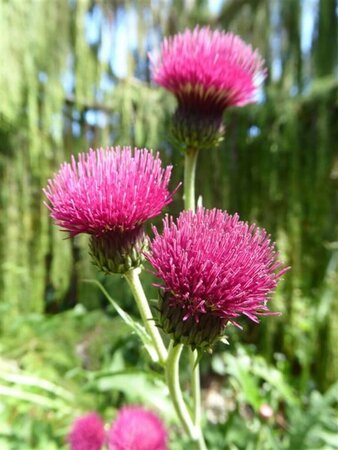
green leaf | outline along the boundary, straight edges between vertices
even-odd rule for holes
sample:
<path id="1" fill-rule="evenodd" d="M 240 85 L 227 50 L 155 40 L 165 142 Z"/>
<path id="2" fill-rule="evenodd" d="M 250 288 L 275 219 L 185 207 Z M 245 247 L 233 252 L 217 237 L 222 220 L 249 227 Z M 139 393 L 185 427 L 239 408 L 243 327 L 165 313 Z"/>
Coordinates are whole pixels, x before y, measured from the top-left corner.
<path id="1" fill-rule="evenodd" d="M 60 410 L 66 412 L 71 411 L 71 408 L 67 407 L 65 403 L 57 399 L 52 399 L 46 396 L 41 395 L 26 391 L 22 389 L 1 385 L 0 386 L 0 396 L 8 397 L 13 399 L 26 401 L 29 403 L 48 409 Z"/>
<path id="2" fill-rule="evenodd" d="M 235 357 L 227 353 L 226 358 L 226 365 L 227 371 L 231 376 L 230 381 L 232 382 L 236 381 L 245 399 L 253 408 L 257 410 L 262 402 L 262 397 L 259 388 L 257 379 L 252 377 L 251 368 L 252 370 L 251 364 L 249 365 L 246 359 L 239 355 Z"/>
<path id="3" fill-rule="evenodd" d="M 168 419 L 173 420 L 176 418 L 168 392 L 167 386 L 161 376 L 155 372 L 146 371 L 139 369 L 126 369 L 113 372 L 108 370 L 100 372 L 94 374 L 91 381 L 85 386 L 86 390 L 93 390 L 101 392 L 119 391 L 125 395 L 129 402 L 146 404 L 160 411 Z"/>
<path id="4" fill-rule="evenodd" d="M 158 357 L 155 349 L 151 339 L 149 335 L 141 324 L 133 320 L 131 316 L 122 309 L 112 298 L 106 290 L 99 281 L 95 280 L 84 280 L 85 282 L 94 284 L 98 286 L 101 291 L 105 296 L 114 308 L 119 315 L 122 320 L 137 334 L 142 341 L 149 355 L 154 362 L 158 362 Z"/>
<path id="5" fill-rule="evenodd" d="M 268 367 L 265 361 L 261 358 L 253 364 L 252 371 L 253 374 L 261 378 L 270 384 L 273 388 L 277 390 L 280 394 L 289 404 L 294 405 L 298 403 L 297 399 L 292 390 L 286 382 L 283 377 L 282 373 L 272 367 Z"/>
<path id="6" fill-rule="evenodd" d="M 16 385 L 26 386 L 43 390 L 53 394 L 58 397 L 62 398 L 68 401 L 72 401 L 74 399 L 74 395 L 68 391 L 61 387 L 42 378 L 30 375 L 17 374 L 11 373 L 5 373 L 0 373 L 0 378 L 5 381 L 13 383 Z"/>

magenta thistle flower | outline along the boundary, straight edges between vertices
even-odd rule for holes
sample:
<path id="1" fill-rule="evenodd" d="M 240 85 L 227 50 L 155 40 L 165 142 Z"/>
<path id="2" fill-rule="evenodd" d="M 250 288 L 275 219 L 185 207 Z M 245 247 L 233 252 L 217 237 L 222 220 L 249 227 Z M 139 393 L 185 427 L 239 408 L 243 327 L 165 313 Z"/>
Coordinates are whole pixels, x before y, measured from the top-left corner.
<path id="1" fill-rule="evenodd" d="M 57 224 L 73 236 L 79 233 L 87 233 L 99 236 L 110 231 L 131 231 L 149 219 L 160 214 L 164 206 L 171 202 L 171 195 L 168 191 L 168 185 L 171 173 L 171 165 L 165 169 L 161 169 L 161 161 L 158 154 L 154 155 L 146 149 L 136 149 L 132 151 L 130 147 L 112 147 L 112 148 L 93 150 L 78 155 L 78 162 L 73 156 L 71 163 L 64 163 L 53 179 L 48 181 L 48 185 L 44 192 L 50 202 L 51 215 Z"/>
<path id="2" fill-rule="evenodd" d="M 193 31 L 188 30 L 164 40 L 161 47 L 161 58 L 159 64 L 153 63 L 153 81 L 170 91 L 175 95 L 180 103 L 187 107 L 201 108 L 205 112 L 212 112 L 217 108 L 221 113 L 227 106 L 241 106 L 254 102 L 258 81 L 258 75 L 264 75 L 264 62 L 257 51 L 253 51 L 252 47 L 243 42 L 241 38 L 231 33 L 225 33 L 221 31 L 213 31 L 208 28 L 202 28 L 196 27 Z"/>
<path id="3" fill-rule="evenodd" d="M 265 77 L 266 71 L 264 67 L 264 62 L 258 52 L 236 35 L 219 31 L 213 31 L 205 27 L 196 27 L 193 31 L 188 30 L 165 39 L 161 46 L 160 57 L 158 61 L 151 57 L 152 67 L 152 75 L 154 82 L 173 93 L 178 100 L 178 107 L 174 120 L 174 131 L 178 139 L 184 139 L 187 146 L 192 145 L 207 146 L 219 139 L 222 134 L 221 129 L 223 111 L 230 106 L 242 106 L 254 102 L 257 88 Z"/>
<path id="4" fill-rule="evenodd" d="M 68 441 L 70 445 L 70 450 L 101 450 L 105 442 L 105 434 L 104 425 L 101 419 L 97 414 L 93 412 L 88 414 L 84 416 L 78 417 L 74 422 L 70 433 L 68 437 Z"/>
<path id="5" fill-rule="evenodd" d="M 72 236 L 81 233 L 87 233 L 92 236 L 90 242 L 92 254 L 97 265 L 108 272 L 122 272 L 140 264 L 139 258 L 144 244 L 142 224 L 149 219 L 160 214 L 163 208 L 172 201 L 172 196 L 167 189 L 171 173 L 171 165 L 163 170 L 158 153 L 154 155 L 146 149 L 136 149 L 132 151 L 130 147 L 90 150 L 86 153 L 79 154 L 77 162 L 73 156 L 70 163 L 64 163 L 53 179 L 48 181 L 47 187 L 44 192 L 49 201 L 48 207 L 51 212 L 51 216 L 60 227 Z"/>
<path id="6" fill-rule="evenodd" d="M 171 218 L 164 218 L 164 229 L 161 236 L 154 227 L 155 236 L 151 244 L 147 258 L 154 267 L 156 276 L 162 280 L 161 288 L 164 294 L 160 306 L 161 315 L 160 324 L 175 340 L 197 347 L 208 347 L 219 337 L 228 321 L 237 325 L 238 316 L 244 315 L 257 323 L 257 315 L 270 314 L 267 303 L 279 279 L 287 270 L 279 260 L 275 248 L 264 230 L 240 221 L 237 214 L 232 216 L 218 209 L 208 210 L 201 208 L 195 213 L 188 211 L 182 212 L 176 222 Z"/>
<path id="7" fill-rule="evenodd" d="M 167 450 L 167 433 L 164 426 L 159 418 L 152 412 L 146 410 L 141 407 L 133 406 L 121 408 L 116 419 L 108 433 L 108 446 L 109 450 Z"/>

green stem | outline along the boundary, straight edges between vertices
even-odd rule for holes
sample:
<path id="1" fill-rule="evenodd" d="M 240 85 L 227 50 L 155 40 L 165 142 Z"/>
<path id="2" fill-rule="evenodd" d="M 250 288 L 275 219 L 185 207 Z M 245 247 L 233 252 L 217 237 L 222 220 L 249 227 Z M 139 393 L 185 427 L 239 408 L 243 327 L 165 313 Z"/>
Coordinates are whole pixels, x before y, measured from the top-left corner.
<path id="1" fill-rule="evenodd" d="M 160 362 L 164 365 L 166 364 L 167 356 L 167 351 L 164 345 L 162 338 L 158 329 L 155 324 L 153 316 L 146 297 L 141 283 L 139 277 L 140 269 L 134 269 L 125 273 L 124 276 L 129 285 L 134 297 L 140 313 L 143 322 L 152 340 L 154 345 Z"/>
<path id="2" fill-rule="evenodd" d="M 193 414 L 194 422 L 195 426 L 200 427 L 201 425 L 201 399 L 200 380 L 200 376 L 199 365 L 197 362 L 198 354 L 196 350 L 189 349 L 189 353 L 190 365 L 192 373 L 191 380 L 191 387 L 193 399 Z"/>
<path id="3" fill-rule="evenodd" d="M 178 344 L 174 346 L 172 341 L 170 344 L 166 368 L 166 377 L 170 395 L 174 405 L 177 414 L 185 430 L 191 438 L 196 443 L 198 450 L 207 450 L 200 427 L 194 425 L 192 418 L 184 400 L 179 381 L 179 361 L 183 348 L 183 344 Z"/>
<path id="4" fill-rule="evenodd" d="M 171 341 L 169 348 L 166 370 L 166 374 L 167 382 L 170 394 L 176 411 L 179 418 L 182 423 L 185 430 L 193 440 L 196 440 L 197 434 L 194 424 L 191 418 L 190 414 L 184 401 L 179 381 L 179 364 L 180 356 L 182 352 L 183 348 L 183 344 L 178 344 L 174 346 Z"/>
<path id="5" fill-rule="evenodd" d="M 199 151 L 197 150 L 199 149 L 191 148 L 186 151 L 185 155 L 184 176 L 184 201 L 185 209 L 195 211 L 195 181 L 196 167 L 198 155 Z"/>
<path id="6" fill-rule="evenodd" d="M 195 211 L 195 179 L 197 159 L 199 151 L 195 148 L 191 148 L 186 151 L 185 156 L 184 179 L 184 203 L 185 209 Z M 201 398 L 199 363 L 197 363 L 198 352 L 190 349 L 189 356 L 191 372 L 191 386 L 193 401 L 193 421 L 196 428 L 201 430 Z M 200 439 L 202 443 L 200 448 L 206 449 L 206 446 L 204 442 L 202 433 L 200 430 Z"/>

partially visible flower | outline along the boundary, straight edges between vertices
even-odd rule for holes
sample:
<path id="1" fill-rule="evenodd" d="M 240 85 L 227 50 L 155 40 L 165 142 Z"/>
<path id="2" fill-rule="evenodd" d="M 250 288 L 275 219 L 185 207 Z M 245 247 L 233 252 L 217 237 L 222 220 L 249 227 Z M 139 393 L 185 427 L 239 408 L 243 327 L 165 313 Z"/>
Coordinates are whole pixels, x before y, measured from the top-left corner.
<path id="1" fill-rule="evenodd" d="M 95 412 L 76 418 L 72 426 L 71 432 L 68 437 L 68 441 L 70 445 L 70 450 L 101 450 L 106 440 L 105 435 L 104 425 L 101 419 Z"/>
<path id="2" fill-rule="evenodd" d="M 163 208 L 172 201 L 172 196 L 168 189 L 172 166 L 162 169 L 159 154 L 154 155 L 146 149 L 137 149 L 133 150 L 129 147 L 113 147 L 105 149 L 91 150 L 86 153 L 79 154 L 77 161 L 73 156 L 71 162 L 62 164 L 60 170 L 48 184 L 44 192 L 49 201 L 51 216 L 60 227 L 72 236 L 82 233 L 91 234 L 90 246 L 94 262 L 103 270 L 109 272 L 123 272 L 140 265 L 142 261 L 142 253 L 145 243 L 142 224 L 149 219 L 160 214 Z"/>
<path id="3" fill-rule="evenodd" d="M 167 450 L 167 432 L 161 420 L 152 412 L 148 411 L 141 407 L 135 406 L 128 406 L 121 409 L 118 414 L 116 419 L 108 433 L 108 446 L 109 450 Z"/>
<path id="4" fill-rule="evenodd" d="M 236 35 L 219 31 L 213 31 L 206 27 L 196 27 L 193 31 L 188 30 L 165 39 L 161 46 L 160 60 L 151 55 L 152 69 L 152 75 L 154 82 L 173 93 L 177 99 L 178 106 L 174 119 L 174 134 L 177 139 L 184 142 L 187 147 L 203 147 L 215 144 L 222 137 L 222 116 L 225 109 L 230 106 L 242 106 L 255 101 L 256 89 L 265 77 L 266 71 L 264 67 L 264 62 L 258 52 Z"/>
<path id="5" fill-rule="evenodd" d="M 154 267 L 156 276 L 162 280 L 161 288 L 163 292 L 161 297 L 159 325 L 176 341 L 198 348 L 209 348 L 221 335 L 228 321 L 237 325 L 237 317 L 244 315 L 258 323 L 257 316 L 270 314 L 267 303 L 279 279 L 287 270 L 279 260 L 275 248 L 264 230 L 240 221 L 237 214 L 232 216 L 218 209 L 208 210 L 201 208 L 195 213 L 188 211 L 182 212 L 176 222 L 171 218 L 164 218 L 164 229 L 161 236 L 154 227 L 154 236 L 147 258 Z"/>

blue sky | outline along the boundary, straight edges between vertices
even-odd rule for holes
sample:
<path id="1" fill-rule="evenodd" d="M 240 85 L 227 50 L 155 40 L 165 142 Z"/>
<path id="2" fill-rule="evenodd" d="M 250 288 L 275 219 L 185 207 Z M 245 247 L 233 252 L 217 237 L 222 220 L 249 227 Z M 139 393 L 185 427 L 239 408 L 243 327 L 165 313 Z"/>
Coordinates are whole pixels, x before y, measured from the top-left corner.
<path id="1" fill-rule="evenodd" d="M 97 4 L 86 16 L 84 25 L 86 41 L 91 45 L 99 45 L 99 58 L 102 62 L 110 65 L 112 71 L 117 78 L 122 79 L 129 74 L 128 61 L 130 53 L 144 47 L 145 54 L 149 50 L 158 48 L 163 37 L 159 29 L 153 26 L 152 12 L 150 7 L 141 20 L 147 22 L 150 32 L 143 38 L 144 42 L 138 44 L 138 18 L 137 11 L 132 7 L 119 7 L 113 20 L 107 18 Z M 280 77 L 282 69 L 281 65 L 282 43 L 280 32 L 280 7 L 282 0 L 270 0 L 271 22 L 273 33 L 269 36 L 271 48 L 274 56 L 271 68 L 271 78 L 277 81 Z M 304 55 L 310 54 L 315 21 L 319 5 L 319 0 L 301 0 L 301 48 Z M 68 69 L 63 78 L 63 83 L 67 94 L 72 94 L 74 85 L 73 63 L 70 59 Z M 114 84 L 112 80 L 108 75 L 104 75 L 97 90 L 97 101 L 102 101 L 104 97 L 104 92 L 113 88 Z M 107 119 L 103 112 L 100 118 L 97 111 L 88 111 L 86 119 L 90 123 L 104 126 Z M 208 0 L 211 14 L 217 15 L 226 0 Z M 160 11 L 164 19 L 171 5 L 171 0 L 167 0 L 167 8 L 163 7 Z M 257 101 L 263 101 L 265 97 L 261 89 L 258 93 Z M 297 94 L 296 91 L 289 94 Z M 152 0 L 154 4 L 158 1 Z"/>
<path id="2" fill-rule="evenodd" d="M 103 62 L 110 65 L 112 71 L 117 78 L 123 79 L 129 74 L 128 61 L 130 53 L 142 47 L 145 52 L 159 47 L 162 36 L 159 29 L 155 29 L 153 25 L 152 12 L 150 8 L 142 19 L 148 23 L 150 32 L 144 37 L 144 41 L 139 46 L 138 39 L 138 30 L 139 22 L 136 10 L 132 7 L 119 7 L 113 20 L 107 18 L 97 4 L 85 17 L 85 39 L 91 45 L 99 45 L 99 59 Z M 282 42 L 280 31 L 280 7 L 282 0 L 270 0 L 271 24 L 274 31 L 269 37 L 272 51 L 274 56 L 271 68 L 271 78 L 277 81 L 280 77 L 282 68 L 281 64 Z M 310 54 L 315 21 L 318 10 L 319 0 L 301 0 L 301 48 L 304 55 Z M 73 65 L 70 59 L 69 69 L 64 76 L 63 83 L 67 93 L 72 94 L 74 85 L 74 76 L 72 70 Z M 104 91 L 113 88 L 113 83 L 110 77 L 107 75 L 102 77 L 101 83 L 97 92 L 97 100 L 101 102 Z M 224 4 L 228 0 L 208 0 L 211 13 L 217 15 Z M 171 0 L 167 0 L 167 8 L 160 9 L 164 19 L 171 5 Z M 154 4 L 158 1 L 152 0 Z"/>
<path id="3" fill-rule="evenodd" d="M 128 53 L 137 49 L 138 45 L 137 39 L 138 19 L 135 9 L 131 8 L 126 9 L 122 8 L 118 8 L 116 16 L 113 22 L 110 22 L 104 17 L 100 8 L 97 5 L 89 16 L 89 13 L 86 18 L 85 28 L 87 41 L 92 44 L 96 43 L 101 39 L 99 54 L 100 59 L 105 62 L 109 62 L 113 71 L 117 77 L 124 78 L 128 73 Z M 318 7 L 318 0 L 303 0 L 301 4 L 302 5 L 301 26 L 301 48 L 304 53 L 308 54 L 311 48 L 312 37 L 315 23 L 315 18 Z M 274 79 L 278 79 L 281 69 L 280 64 L 281 38 L 278 34 L 279 0 L 271 0 L 271 21 L 276 30 L 275 36 L 272 36 L 272 47 L 275 54 L 275 58 L 272 70 L 272 75 Z M 213 14 L 217 14 L 226 0 L 209 0 L 209 4 L 210 10 Z M 148 42 L 143 44 L 153 47 L 157 46 L 162 38 L 154 33 L 147 37 Z M 168 8 L 171 4 L 168 0 Z"/>

